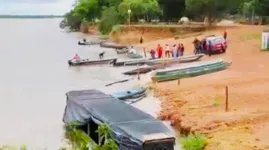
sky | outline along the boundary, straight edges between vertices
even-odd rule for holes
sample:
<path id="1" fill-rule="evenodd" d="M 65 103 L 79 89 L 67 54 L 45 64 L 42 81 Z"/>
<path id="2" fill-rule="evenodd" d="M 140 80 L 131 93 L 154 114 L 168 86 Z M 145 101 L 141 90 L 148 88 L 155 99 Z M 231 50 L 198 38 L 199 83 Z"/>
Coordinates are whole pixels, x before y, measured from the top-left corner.
<path id="1" fill-rule="evenodd" d="M 69 11 L 72 7 L 73 3 L 74 5 L 75 0 L 0 0 L 0 15 L 4 15 L 2 14 L 9 15 L 62 15 Z"/>

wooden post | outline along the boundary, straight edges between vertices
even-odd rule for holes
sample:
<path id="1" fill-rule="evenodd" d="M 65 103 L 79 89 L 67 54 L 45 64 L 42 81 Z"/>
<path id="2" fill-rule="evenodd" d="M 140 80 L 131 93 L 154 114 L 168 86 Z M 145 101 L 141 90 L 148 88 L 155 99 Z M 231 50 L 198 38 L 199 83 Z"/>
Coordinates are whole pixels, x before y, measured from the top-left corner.
<path id="1" fill-rule="evenodd" d="M 140 74 L 139 69 L 139 65 L 137 65 L 137 68 L 138 80 L 140 80 Z"/>
<path id="2" fill-rule="evenodd" d="M 178 79 L 178 85 L 180 85 L 180 79 Z"/>
<path id="3" fill-rule="evenodd" d="M 145 47 L 144 50 L 144 57 L 147 58 L 146 51 Z"/>
<path id="4" fill-rule="evenodd" d="M 226 106 L 225 109 L 227 113 L 228 111 L 228 87 L 227 85 L 225 89 L 226 99 Z"/>

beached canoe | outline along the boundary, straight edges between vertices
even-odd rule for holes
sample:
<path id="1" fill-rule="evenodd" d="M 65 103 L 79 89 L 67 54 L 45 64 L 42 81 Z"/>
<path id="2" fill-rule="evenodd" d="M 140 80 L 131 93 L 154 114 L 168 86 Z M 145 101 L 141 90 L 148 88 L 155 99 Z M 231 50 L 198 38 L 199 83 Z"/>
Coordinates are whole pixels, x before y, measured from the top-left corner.
<path id="1" fill-rule="evenodd" d="M 122 48 L 124 49 L 116 49 L 114 50 L 118 53 L 116 54 L 124 54 L 128 52 L 128 49 L 126 48 Z"/>
<path id="2" fill-rule="evenodd" d="M 108 64 L 113 61 L 115 61 L 118 59 L 116 58 L 106 58 L 108 59 L 104 59 L 92 60 L 88 59 L 72 60 L 68 60 L 68 64 L 71 66 L 86 65 L 93 65 L 104 64 Z"/>
<path id="3" fill-rule="evenodd" d="M 123 45 L 110 42 L 101 42 L 100 45 L 100 47 L 111 48 L 120 49 L 129 48 L 127 46 Z"/>
<path id="4" fill-rule="evenodd" d="M 152 77 L 152 81 L 157 82 L 167 81 L 172 80 L 180 79 L 184 78 L 193 77 L 206 74 L 215 72 L 223 70 L 229 67 L 232 63 L 230 62 L 224 62 L 222 63 L 217 63 L 213 65 L 211 65 L 195 68 L 186 69 L 181 71 L 168 73 L 163 75 L 158 75 L 154 74 Z"/>
<path id="5" fill-rule="evenodd" d="M 197 54 L 199 55 L 182 56 L 183 57 L 173 58 L 166 58 L 156 59 L 148 58 L 132 59 L 121 61 L 115 61 L 113 62 L 113 66 L 125 66 L 142 65 L 146 64 L 149 65 L 165 64 L 167 65 L 177 63 L 182 63 L 196 61 L 203 57 L 205 55 L 203 54 Z"/>
<path id="6" fill-rule="evenodd" d="M 100 40 L 98 41 L 94 41 L 84 42 L 80 42 L 79 40 L 78 45 L 83 45 L 84 46 L 89 45 L 87 46 L 92 45 L 97 45 L 101 43 L 102 42 L 104 42 Z"/>
<path id="7" fill-rule="evenodd" d="M 203 57 L 205 55 L 203 54 L 197 54 L 199 55 L 194 55 L 184 56 L 176 58 L 169 58 L 153 59 L 144 59 L 144 60 L 142 59 L 139 64 L 155 65 L 160 64 L 167 64 L 184 63 L 189 62 L 196 61 Z M 123 65 L 137 65 L 137 62 L 135 61 L 130 61 L 128 62 L 127 62 Z"/>
<path id="8" fill-rule="evenodd" d="M 123 100 L 138 98 L 142 96 L 144 96 L 145 92 L 146 92 L 146 88 L 140 87 L 136 88 L 135 88 L 128 90 L 126 90 L 118 92 L 112 94 L 112 96 L 118 99 Z"/>
<path id="9" fill-rule="evenodd" d="M 180 66 L 167 68 L 165 69 L 156 70 L 155 73 L 157 75 L 162 75 L 166 74 L 180 71 L 188 69 L 192 69 L 193 68 L 195 69 L 200 67 L 204 67 L 208 65 L 213 65 L 221 63 L 223 63 L 223 59 L 218 59 L 216 60 L 211 60 L 207 61 L 197 62 L 192 63 Z"/>
<path id="10" fill-rule="evenodd" d="M 128 75 L 135 75 L 139 73 L 140 74 L 144 74 L 157 69 L 163 69 L 169 65 L 165 65 L 161 64 L 161 65 L 148 66 L 144 67 L 140 67 L 136 69 L 124 72 L 123 74 Z"/>

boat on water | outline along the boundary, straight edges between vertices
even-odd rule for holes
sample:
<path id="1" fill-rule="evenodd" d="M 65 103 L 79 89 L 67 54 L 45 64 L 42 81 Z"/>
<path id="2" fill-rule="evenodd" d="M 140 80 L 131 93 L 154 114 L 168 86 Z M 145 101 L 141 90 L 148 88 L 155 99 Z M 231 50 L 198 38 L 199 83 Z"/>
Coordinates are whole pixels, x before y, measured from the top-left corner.
<path id="1" fill-rule="evenodd" d="M 144 96 L 146 92 L 146 88 L 140 87 L 136 87 L 138 88 L 129 89 L 131 90 L 126 90 L 118 92 L 112 94 L 110 94 L 114 97 L 118 99 L 123 100 L 138 98 Z"/>
<path id="2" fill-rule="evenodd" d="M 83 42 L 78 41 L 78 45 L 84 45 L 82 46 L 89 45 L 97 45 L 101 43 L 102 42 L 104 42 L 100 40 L 98 41 L 91 41 L 87 42 L 89 41 Z"/>
<path id="3" fill-rule="evenodd" d="M 170 71 L 172 70 L 169 70 L 166 72 L 165 73 L 163 69 L 160 73 L 157 69 L 157 71 L 153 73 L 152 80 L 152 81 L 157 82 L 167 81 L 172 80 L 180 79 L 184 78 L 193 77 L 206 74 L 215 72 L 223 70 L 229 67 L 232 63 L 233 62 L 229 62 L 219 61 L 220 62 L 216 62 L 209 64 L 204 63 L 203 65 L 190 66 L 189 68 L 187 67 L 182 67 L 181 69 Z"/>
<path id="4" fill-rule="evenodd" d="M 124 45 L 114 43 L 110 42 L 101 42 L 100 45 L 100 47 L 110 48 L 119 49 L 128 49 L 128 47 Z"/>
<path id="5" fill-rule="evenodd" d="M 197 54 L 199 55 L 182 56 L 183 57 L 173 58 L 163 58 L 157 59 L 147 58 L 133 59 L 121 61 L 114 61 L 113 64 L 115 66 L 121 66 L 142 65 L 146 64 L 149 65 L 166 64 L 181 63 L 196 61 L 200 59 L 205 55 L 203 54 Z"/>
<path id="6" fill-rule="evenodd" d="M 117 58 L 108 58 L 104 59 L 99 59 L 95 60 L 87 59 L 80 59 L 76 60 L 72 59 L 73 60 L 68 60 L 68 64 L 71 66 L 87 65 L 91 65 L 104 64 L 110 64 L 112 62 L 117 60 Z"/>
<path id="7" fill-rule="evenodd" d="M 69 125 L 75 122 L 75 123 L 79 125 L 75 126 L 80 129 L 86 133 L 95 143 L 98 143 L 99 137 L 97 132 L 98 126 L 104 123 L 108 124 L 112 131 L 110 135 L 112 139 L 116 142 L 120 150 L 142 150 L 164 149 L 174 150 L 175 138 L 170 130 L 164 125 L 162 121 L 156 119 L 152 116 L 144 112 L 139 109 L 127 104 L 123 101 L 119 100 L 112 96 L 104 93 L 97 90 L 81 90 L 79 91 L 71 91 L 66 93 L 67 98 L 65 110 L 63 117 L 63 121 L 65 125 Z"/>
<path id="8" fill-rule="evenodd" d="M 116 49 L 114 50 L 118 53 L 116 54 L 123 54 L 128 53 L 128 48 L 125 48 L 121 49 Z"/>
<path id="9" fill-rule="evenodd" d="M 140 54 L 136 53 L 132 53 L 128 52 L 127 54 L 128 58 L 135 59 L 143 58 L 144 57 Z"/>

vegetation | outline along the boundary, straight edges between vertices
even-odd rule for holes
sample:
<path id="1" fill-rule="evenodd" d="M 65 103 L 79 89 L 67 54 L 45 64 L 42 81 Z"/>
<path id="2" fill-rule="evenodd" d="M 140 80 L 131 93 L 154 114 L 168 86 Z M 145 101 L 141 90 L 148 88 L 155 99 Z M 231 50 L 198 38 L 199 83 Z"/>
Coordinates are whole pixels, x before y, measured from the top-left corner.
<path id="1" fill-rule="evenodd" d="M 207 144 L 207 140 L 205 136 L 198 134 L 189 134 L 189 135 L 185 137 L 181 137 L 180 143 L 181 143 L 183 149 L 186 150 L 203 150 Z"/>
<path id="2" fill-rule="evenodd" d="M 151 22 L 154 20 L 168 21 L 172 21 L 177 22 L 182 16 L 186 16 L 193 20 L 201 21 L 206 18 L 210 25 L 216 20 L 225 16 L 238 16 L 242 19 L 251 21 L 253 23 L 254 18 L 258 18 L 265 23 L 266 17 L 264 16 L 269 16 L 269 1 L 265 0 L 194 0 L 76 0 L 78 1 L 74 4 L 74 8 L 70 12 L 65 15 L 66 23 L 73 29 L 79 29 L 82 20 L 95 23 L 98 23 L 100 31 L 104 34 L 108 34 L 112 29 L 114 25 L 123 24 L 121 23 L 137 22 L 142 20 L 146 22 Z M 96 20 L 98 19 L 102 20 L 99 23 Z"/>
<path id="3" fill-rule="evenodd" d="M 93 150 L 118 150 L 118 147 L 114 140 L 113 141 L 110 137 L 111 131 L 110 127 L 106 124 L 100 125 L 98 128 L 97 132 L 99 136 L 99 141 L 97 144 L 92 141 L 89 136 L 82 131 L 77 129 L 78 124 L 76 123 L 75 123 L 65 126 L 65 137 L 68 141 L 71 146 L 72 146 L 72 150 L 88 150 L 91 145 Z"/>

